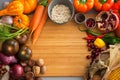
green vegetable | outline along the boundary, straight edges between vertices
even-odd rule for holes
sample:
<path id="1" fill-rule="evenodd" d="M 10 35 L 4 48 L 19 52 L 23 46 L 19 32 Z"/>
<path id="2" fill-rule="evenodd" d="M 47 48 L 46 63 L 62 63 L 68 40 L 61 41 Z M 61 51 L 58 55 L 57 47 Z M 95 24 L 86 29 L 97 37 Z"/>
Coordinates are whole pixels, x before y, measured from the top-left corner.
<path id="1" fill-rule="evenodd" d="M 5 40 L 14 38 L 19 35 L 22 34 L 28 30 L 26 29 L 22 29 L 24 28 L 19 29 L 9 25 L 4 24 L 0 24 L 0 40 L 4 41 Z"/>
<path id="2" fill-rule="evenodd" d="M 113 32 L 111 32 L 106 34 L 105 35 L 103 38 L 100 39 L 103 39 L 104 42 L 108 44 L 111 44 L 120 43 L 120 38 L 116 37 L 110 34 Z M 97 33 L 90 30 L 85 30 L 86 32 L 94 36 L 101 36 L 102 34 Z"/>
<path id="3" fill-rule="evenodd" d="M 103 35 L 98 33 L 92 31 L 92 30 L 87 29 L 86 31 L 85 29 L 86 32 L 94 36 L 98 36 Z"/>
<path id="4" fill-rule="evenodd" d="M 107 2 L 107 0 L 99 0 L 101 4 L 102 3 L 103 4 Z"/>
<path id="5" fill-rule="evenodd" d="M 118 38 L 114 36 L 107 36 L 109 35 L 106 36 L 102 38 L 103 40 L 104 41 L 106 42 L 104 43 L 111 44 L 120 43 L 120 38 Z"/>

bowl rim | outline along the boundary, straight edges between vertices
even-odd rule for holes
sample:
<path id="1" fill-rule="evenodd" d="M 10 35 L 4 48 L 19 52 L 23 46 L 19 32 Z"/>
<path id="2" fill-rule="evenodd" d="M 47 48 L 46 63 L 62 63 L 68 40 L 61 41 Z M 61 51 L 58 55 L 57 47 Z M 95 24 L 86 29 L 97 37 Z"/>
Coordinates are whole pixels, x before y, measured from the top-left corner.
<path id="1" fill-rule="evenodd" d="M 96 27 L 96 22 L 95 18 L 91 17 L 90 17 L 86 19 L 85 20 L 85 25 L 87 29 L 92 29 Z M 86 21 L 90 19 L 93 19 L 95 21 L 95 25 L 92 27 L 88 27 L 86 22 L 88 22 Z"/>
<path id="2" fill-rule="evenodd" d="M 86 17 L 83 13 L 76 13 L 74 19 L 77 24 L 81 24 L 85 23 Z M 83 15 L 85 19 L 81 22 L 78 21 L 77 18 L 78 15 Z"/>
<path id="3" fill-rule="evenodd" d="M 56 5 L 60 3 L 58 2 L 55 5 L 52 5 L 55 1 L 59 1 L 59 0 L 52 0 L 48 6 L 48 15 L 51 21 L 53 21 L 54 23 L 56 23 L 56 24 L 64 24 L 72 20 L 73 17 L 74 17 L 75 11 L 74 7 L 71 1 L 68 0 L 65 0 L 65 1 L 68 1 L 68 4 L 70 4 L 71 6 L 67 6 L 67 7 L 69 7 L 70 10 L 71 12 L 71 17 L 68 20 L 67 22 L 64 22 L 64 23 L 58 23 L 53 20 L 52 20 L 52 18 L 51 18 L 51 8 L 50 8 L 52 6 L 54 7 Z M 71 10 L 70 7 L 73 9 Z M 64 3 L 63 5 L 65 5 L 66 6 Z M 61 0 L 60 0 L 61 1 Z"/>

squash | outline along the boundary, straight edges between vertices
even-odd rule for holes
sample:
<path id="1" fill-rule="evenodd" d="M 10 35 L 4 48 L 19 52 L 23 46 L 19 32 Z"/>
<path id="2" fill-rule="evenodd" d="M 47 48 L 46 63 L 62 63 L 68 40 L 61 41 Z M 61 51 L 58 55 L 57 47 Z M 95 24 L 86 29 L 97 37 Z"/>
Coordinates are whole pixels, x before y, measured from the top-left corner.
<path id="1" fill-rule="evenodd" d="M 8 15 L 13 16 L 22 14 L 24 10 L 24 8 L 23 4 L 19 1 L 13 1 L 9 4 L 8 5 L 5 9 L 4 9 L 0 11 L 0 16 Z"/>
<path id="2" fill-rule="evenodd" d="M 13 25 L 19 28 L 28 28 L 30 21 L 29 17 L 27 15 L 23 14 L 17 16 L 15 16 L 13 20 Z"/>
<path id="3" fill-rule="evenodd" d="M 24 5 L 24 13 L 27 14 L 28 14 L 35 10 L 35 9 L 37 5 L 37 0 L 17 0 L 23 3 L 22 4 Z"/>

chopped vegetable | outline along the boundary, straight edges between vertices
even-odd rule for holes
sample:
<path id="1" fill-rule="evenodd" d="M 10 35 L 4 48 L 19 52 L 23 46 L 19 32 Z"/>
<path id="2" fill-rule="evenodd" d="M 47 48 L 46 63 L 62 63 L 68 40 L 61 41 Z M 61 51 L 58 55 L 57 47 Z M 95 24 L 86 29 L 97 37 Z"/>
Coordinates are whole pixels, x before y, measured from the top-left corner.
<path id="1" fill-rule="evenodd" d="M 94 40 L 94 45 L 99 48 L 104 48 L 105 47 L 105 43 L 102 39 L 98 38 L 96 38 L 95 42 Z"/>

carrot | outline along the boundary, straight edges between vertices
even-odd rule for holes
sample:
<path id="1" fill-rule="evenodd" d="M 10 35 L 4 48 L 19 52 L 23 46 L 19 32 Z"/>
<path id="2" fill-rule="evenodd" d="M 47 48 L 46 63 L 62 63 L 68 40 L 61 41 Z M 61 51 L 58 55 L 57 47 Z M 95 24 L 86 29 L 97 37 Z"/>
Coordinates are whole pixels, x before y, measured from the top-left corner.
<path id="1" fill-rule="evenodd" d="M 33 33 L 32 40 L 33 45 L 37 40 L 38 39 L 43 27 L 44 26 L 46 22 L 48 17 L 48 12 L 47 14 L 48 10 L 48 6 L 46 6 L 44 11 L 43 14 L 42 18 L 38 26 Z"/>
<path id="2" fill-rule="evenodd" d="M 38 5 L 36 9 L 32 19 L 30 23 L 30 29 L 32 33 L 37 27 L 38 26 L 43 14 L 44 10 L 45 7 L 42 5 Z"/>

